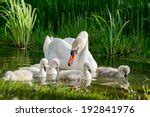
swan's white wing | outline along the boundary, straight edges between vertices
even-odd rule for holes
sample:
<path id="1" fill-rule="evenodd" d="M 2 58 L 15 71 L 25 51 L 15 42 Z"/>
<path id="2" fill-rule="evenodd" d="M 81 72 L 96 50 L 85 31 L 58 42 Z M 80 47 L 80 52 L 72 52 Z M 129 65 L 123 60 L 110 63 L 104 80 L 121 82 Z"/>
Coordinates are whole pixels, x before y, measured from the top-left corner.
<path id="1" fill-rule="evenodd" d="M 43 46 L 43 52 L 47 51 L 48 47 L 48 46 L 52 40 L 53 37 L 46 36 Z"/>
<path id="2" fill-rule="evenodd" d="M 73 45 L 72 44 L 75 39 L 73 38 L 67 37 L 69 38 L 65 38 L 64 41 L 66 41 L 69 45 Z"/>
<path id="3" fill-rule="evenodd" d="M 60 68 L 63 69 L 68 69 L 70 68 L 67 63 L 68 63 L 68 60 L 70 56 L 71 46 L 72 45 L 67 44 L 69 43 L 61 39 L 57 38 L 53 38 L 53 39 L 49 45 L 48 49 L 45 53 L 44 51 L 45 59 L 46 57 L 49 61 L 50 60 L 54 58 L 58 58 L 60 61 Z"/>

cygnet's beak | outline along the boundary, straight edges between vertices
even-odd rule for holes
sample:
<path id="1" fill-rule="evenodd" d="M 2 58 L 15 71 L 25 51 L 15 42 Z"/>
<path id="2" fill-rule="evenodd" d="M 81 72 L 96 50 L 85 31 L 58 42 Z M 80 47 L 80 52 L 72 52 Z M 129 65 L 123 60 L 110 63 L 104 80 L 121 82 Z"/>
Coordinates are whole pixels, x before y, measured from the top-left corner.
<path id="1" fill-rule="evenodd" d="M 56 67 L 57 72 L 59 72 L 59 67 Z"/>
<path id="2" fill-rule="evenodd" d="M 49 65 L 45 65 L 44 68 L 45 73 L 46 72 L 46 68 L 49 68 Z"/>
<path id="3" fill-rule="evenodd" d="M 46 67 L 44 65 L 44 70 L 46 73 Z"/>
<path id="4" fill-rule="evenodd" d="M 124 77 L 127 78 L 127 74 L 124 74 Z"/>
<path id="5" fill-rule="evenodd" d="M 90 68 L 88 69 L 91 74 L 92 72 Z"/>

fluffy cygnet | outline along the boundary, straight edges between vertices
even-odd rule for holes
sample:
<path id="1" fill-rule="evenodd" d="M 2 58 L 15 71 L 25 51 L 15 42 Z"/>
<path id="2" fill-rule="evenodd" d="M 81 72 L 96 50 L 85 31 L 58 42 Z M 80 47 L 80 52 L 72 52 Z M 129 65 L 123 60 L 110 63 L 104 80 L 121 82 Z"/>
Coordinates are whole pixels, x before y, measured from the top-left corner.
<path id="1" fill-rule="evenodd" d="M 4 77 L 3 78 L 4 80 L 17 81 L 32 81 L 33 79 L 33 75 L 31 71 L 25 70 L 18 70 L 14 71 L 8 71 L 6 72 Z"/>
<path id="2" fill-rule="evenodd" d="M 54 82 L 58 80 L 59 68 L 60 63 L 59 59 L 55 58 L 53 58 L 53 59 L 49 61 L 49 69 L 48 67 L 46 72 L 47 74 L 47 78 L 46 78 L 48 82 L 53 81 L 54 81 Z"/>
<path id="3" fill-rule="evenodd" d="M 118 67 L 118 70 L 117 68 L 107 67 L 98 67 L 96 71 L 97 72 L 97 76 L 105 77 L 116 78 L 126 78 L 130 72 L 130 70 L 129 66 L 125 65 L 122 65 Z"/>

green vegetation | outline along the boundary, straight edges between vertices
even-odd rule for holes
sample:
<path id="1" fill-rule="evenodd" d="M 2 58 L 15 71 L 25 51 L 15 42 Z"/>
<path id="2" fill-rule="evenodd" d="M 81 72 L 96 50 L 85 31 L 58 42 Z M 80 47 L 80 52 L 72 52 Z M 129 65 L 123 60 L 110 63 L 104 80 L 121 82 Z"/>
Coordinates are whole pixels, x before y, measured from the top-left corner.
<path id="1" fill-rule="evenodd" d="M 11 50 L 7 53 L 0 53 L 4 57 L 0 58 L 5 60 L 6 65 L 4 70 L 0 70 L 0 77 L 3 76 L 5 71 L 11 66 L 13 70 L 21 66 L 25 66 L 39 61 L 39 59 L 44 56 L 39 54 L 34 52 L 39 50 L 41 52 L 46 35 L 63 38 L 68 37 L 73 37 L 75 38 L 80 31 L 85 30 L 89 33 L 89 48 L 92 54 L 99 65 L 105 65 L 115 67 L 121 64 L 125 63 L 129 64 L 132 70 L 131 72 L 135 70 L 135 66 L 133 66 L 137 64 L 137 61 L 141 61 L 141 63 L 145 63 L 142 68 L 137 65 L 137 70 L 139 70 L 142 75 L 145 74 L 147 78 L 149 75 L 149 70 L 148 65 L 150 62 L 150 50 L 149 46 L 150 42 L 150 28 L 149 30 L 150 16 L 148 10 L 150 10 L 150 4 L 148 0 L 0 0 L 0 39 L 1 51 L 7 50 L 1 48 L 11 48 L 15 43 L 15 47 L 24 48 L 28 48 L 32 52 L 27 53 L 25 49 L 23 53 L 21 49 L 17 51 L 17 56 L 13 57 L 16 55 L 16 51 Z M 150 99 L 149 93 L 149 87 L 140 85 L 139 89 L 143 88 L 141 95 L 135 91 L 127 92 L 119 89 L 92 85 L 92 87 L 88 87 L 89 91 L 85 91 L 85 88 L 77 91 L 68 89 L 64 86 L 52 87 L 54 86 L 42 86 L 35 83 L 32 87 L 26 84 L 11 82 L 6 82 L 0 79 L 0 99 L 12 99 L 16 97 L 19 99 Z M 137 81 L 142 77 L 136 76 L 132 77 L 135 79 L 133 82 L 138 84 L 141 80 Z M 130 61 L 126 62 L 119 61 L 119 57 L 121 57 L 123 61 L 130 59 Z M 104 60 L 100 60 L 100 56 L 104 56 Z M 130 63 L 134 60 L 133 65 Z M 144 69 L 147 69 L 146 74 L 144 70 Z M 35 58 L 33 60 L 29 58 Z M 32 50 L 34 50 L 33 54 Z"/>
<path id="2" fill-rule="evenodd" d="M 108 13 L 109 21 L 106 20 L 99 16 L 97 16 L 93 14 L 93 16 L 97 23 L 99 28 L 98 34 L 98 38 L 101 38 L 98 41 L 99 45 L 98 49 L 102 50 L 103 54 L 105 53 L 110 56 L 113 55 L 117 54 L 117 53 L 121 53 L 122 52 L 123 53 L 124 51 L 120 51 L 123 49 L 122 48 L 124 44 L 124 40 L 121 40 L 121 36 L 120 38 L 121 32 L 122 32 L 124 27 L 126 26 L 129 21 L 128 21 L 124 23 L 122 21 L 120 15 L 120 11 L 118 10 L 116 11 L 117 13 L 115 17 L 113 17 L 108 8 Z M 97 30 L 96 28 L 95 30 Z"/>
<path id="3" fill-rule="evenodd" d="M 148 44 L 147 38 L 149 38 L 149 29 L 148 24 L 150 18 L 148 14 L 149 5 L 148 0 L 139 0 L 141 1 L 133 0 L 114 0 L 116 1 L 109 0 L 105 1 L 99 0 L 67 0 L 25 0 L 28 9 L 30 3 L 33 8 L 38 8 L 37 9 L 37 18 L 32 36 L 30 42 L 28 36 L 23 38 L 17 37 L 18 33 L 14 35 L 14 40 L 18 41 L 16 42 L 24 43 L 20 40 L 25 40 L 30 43 L 30 47 L 35 47 L 42 48 L 43 42 L 46 36 L 47 35 L 61 37 L 61 38 L 68 37 L 76 37 L 80 31 L 85 30 L 89 33 L 90 49 L 93 54 L 98 53 L 98 55 L 112 56 L 113 55 L 123 55 L 130 56 L 133 52 L 135 56 L 140 56 L 145 57 L 149 56 L 149 51 L 145 48 Z M 35 14 L 35 9 L 33 10 L 32 19 L 34 25 L 35 17 L 33 17 Z M 0 5 L 6 8 L 6 5 L 1 1 Z M 30 34 L 32 28 L 24 34 Z M 6 21 L 2 21 L 2 25 L 4 25 Z M 29 24 L 27 25 L 32 27 L 34 26 Z M 22 19 L 18 19 L 18 21 L 22 21 Z M 12 28 L 11 26 L 8 27 Z M 22 22 L 21 23 L 23 26 Z M 18 32 L 21 30 L 17 31 Z"/>
<path id="4" fill-rule="evenodd" d="M 134 53 L 135 56 L 143 56 L 144 53 L 148 57 L 148 50 L 144 47 L 148 45 L 148 43 L 143 43 L 149 35 L 149 30 L 147 26 L 149 21 L 148 9 L 149 9 L 147 0 L 142 0 L 138 1 L 134 0 L 114 0 L 116 1 L 109 0 L 105 1 L 99 0 L 94 0 L 96 1 L 90 0 L 85 1 L 83 0 L 54 0 L 56 1 L 50 0 L 45 0 L 41 2 L 40 0 L 25 0 L 30 4 L 38 9 L 38 22 L 35 23 L 38 28 L 43 27 L 41 32 L 51 32 L 46 34 L 63 38 L 68 36 L 75 37 L 81 30 L 85 30 L 89 33 L 90 49 L 93 54 L 103 55 L 107 56 L 118 55 L 122 55 L 129 56 Z M 41 35 L 39 41 L 46 37 Z M 101 23 L 101 25 L 97 23 Z"/>
<path id="5" fill-rule="evenodd" d="M 8 9 L 2 7 L 3 10 L 1 10 L 4 15 L 2 16 L 6 19 L 5 32 L 6 30 L 6 35 L 10 37 L 8 38 L 11 39 L 15 45 L 16 46 L 23 48 L 26 48 L 28 44 L 32 30 L 33 27 L 36 19 L 36 9 L 32 9 L 31 5 L 25 3 L 24 0 L 19 1 L 15 0 L 7 0 L 6 2 Z"/>
<path id="6" fill-rule="evenodd" d="M 80 94 L 82 93 L 79 91 L 70 90 L 63 86 L 56 87 L 54 86 L 43 86 L 39 84 L 35 84 L 32 86 L 27 85 L 29 84 L 25 84 L 17 82 L 10 82 L 0 81 L 1 86 L 2 86 L 0 91 L 1 97 L 1 99 L 14 99 L 12 98 L 17 97 L 19 99 L 94 99 L 98 98 L 96 94 L 84 93 Z M 103 98 L 102 96 L 101 98 Z"/>
<path id="7" fill-rule="evenodd" d="M 149 91 L 146 96 L 138 93 L 134 91 L 130 92 L 124 91 L 125 90 L 120 91 L 120 89 L 106 87 L 102 87 L 96 88 L 89 87 L 88 90 L 84 88 L 79 90 L 71 89 L 68 88 L 63 85 L 57 86 L 49 86 L 51 85 L 45 86 L 35 83 L 31 86 L 28 84 L 17 82 L 6 81 L 0 80 L 0 99 L 63 99 L 77 99 L 75 100 L 82 99 L 132 99 L 130 100 L 137 99 L 147 99 Z"/>

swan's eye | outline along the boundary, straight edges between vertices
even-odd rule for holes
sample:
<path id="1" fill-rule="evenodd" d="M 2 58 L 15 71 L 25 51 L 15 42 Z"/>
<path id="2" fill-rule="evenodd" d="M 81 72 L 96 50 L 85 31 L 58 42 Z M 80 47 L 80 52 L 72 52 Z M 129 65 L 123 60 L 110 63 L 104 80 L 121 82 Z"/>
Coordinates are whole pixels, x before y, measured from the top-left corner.
<path id="1" fill-rule="evenodd" d="M 78 53 L 78 49 L 80 48 L 75 49 L 77 50 L 72 50 L 71 53 L 71 55 L 76 54 Z"/>
<path id="2" fill-rule="evenodd" d="M 72 50 L 71 53 L 72 56 L 74 54 L 74 50 Z"/>

